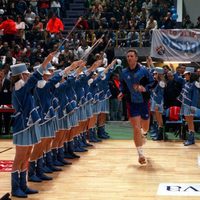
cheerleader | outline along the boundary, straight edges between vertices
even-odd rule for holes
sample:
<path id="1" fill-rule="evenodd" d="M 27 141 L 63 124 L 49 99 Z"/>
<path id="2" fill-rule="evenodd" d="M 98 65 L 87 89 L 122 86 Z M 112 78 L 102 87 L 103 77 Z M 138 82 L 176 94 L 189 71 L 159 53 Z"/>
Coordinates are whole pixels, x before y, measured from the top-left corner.
<path id="1" fill-rule="evenodd" d="M 200 92 L 200 79 L 199 81 L 195 81 L 194 84 L 194 89 L 192 99 L 192 103 L 191 110 L 193 114 L 194 112 L 194 116 L 199 117 L 200 117 L 200 106 L 199 108 L 200 104 L 199 106 Z"/>
<path id="2" fill-rule="evenodd" d="M 185 116 L 185 119 L 187 123 L 188 127 L 188 137 L 186 141 L 184 142 L 184 146 L 188 146 L 194 144 L 195 144 L 194 132 L 194 124 L 193 120 L 194 120 L 195 109 L 193 109 L 197 107 L 197 101 L 199 97 L 199 91 L 197 87 L 195 86 L 199 84 L 197 84 L 195 85 L 193 81 L 192 83 L 191 75 L 195 68 L 187 67 L 185 72 L 184 73 L 185 83 L 183 87 L 180 95 L 178 99 L 182 102 L 181 110 L 181 114 Z"/>
<path id="3" fill-rule="evenodd" d="M 87 70 L 87 74 L 90 74 L 87 76 L 85 76 L 84 85 L 85 93 L 87 102 L 86 105 L 86 111 L 87 121 L 85 125 L 85 129 L 83 135 L 83 142 L 86 146 L 92 146 L 91 144 L 87 143 L 86 139 L 86 135 L 88 131 L 95 127 L 96 119 L 96 117 L 94 113 L 93 112 L 93 105 L 94 99 L 91 90 L 90 86 L 93 81 L 94 75 L 94 73 L 93 73 L 96 69 L 98 67 L 102 64 L 102 60 L 97 60 L 99 61 L 94 62 L 92 66 Z M 91 141 L 92 139 L 93 141 L 94 142 L 98 142 L 98 139 L 93 137 L 94 138 L 89 137 Z"/>
<path id="4" fill-rule="evenodd" d="M 92 76 L 92 72 L 99 66 L 102 64 L 102 60 L 97 60 L 89 69 L 83 68 L 79 68 L 76 73 L 77 73 L 79 77 L 77 81 L 76 82 L 76 88 L 78 104 L 80 105 L 79 110 L 79 133 L 77 145 L 78 146 L 78 150 L 84 150 L 84 146 L 85 147 L 91 146 L 91 144 L 87 143 L 86 139 L 85 134 L 87 130 L 89 121 L 92 117 L 93 116 L 91 103 L 92 97 L 92 95 L 90 91 L 89 93 L 89 88 L 88 81 L 91 77 Z M 80 90 L 81 88 L 81 92 Z M 81 94 L 82 92 L 82 96 Z"/>
<path id="5" fill-rule="evenodd" d="M 34 146 L 32 154 L 29 165 L 29 181 L 37 182 L 41 182 L 41 180 L 52 180 L 52 178 L 44 174 L 44 172 L 62 171 L 62 169 L 55 166 L 64 166 L 64 159 L 63 162 L 59 162 L 57 155 L 57 148 L 52 148 L 52 142 L 55 137 L 55 133 L 58 128 L 56 124 L 55 116 L 56 117 L 54 108 L 52 104 L 53 98 L 54 100 L 53 92 L 56 84 L 61 80 L 63 75 L 68 73 L 74 65 L 78 65 L 78 61 L 69 67 L 65 69 L 51 78 L 52 74 L 47 70 L 43 73 L 43 79 L 38 82 L 34 92 L 34 95 L 36 103 L 39 108 L 39 110 L 41 117 L 40 127 L 41 135 L 41 143 Z M 47 67 L 51 67 L 50 62 Z M 44 159 L 42 158 L 44 153 Z M 43 164 L 45 167 L 44 169 Z"/>
<path id="6" fill-rule="evenodd" d="M 99 84 L 99 88 L 100 90 L 99 95 L 99 99 L 101 103 L 101 108 L 99 116 L 98 114 L 98 120 L 97 118 L 98 124 L 97 133 L 98 137 L 102 139 L 107 139 L 111 137 L 105 132 L 105 130 L 106 114 L 110 113 L 109 112 L 109 99 L 111 95 L 109 88 L 109 84 L 108 82 L 110 78 L 111 73 L 113 69 L 114 63 L 115 65 L 116 60 L 113 60 L 111 64 L 106 67 L 106 68 L 107 69 L 103 68 L 96 69 L 100 72 L 104 72 L 100 75 L 102 75 L 102 78 L 100 83 Z"/>
<path id="7" fill-rule="evenodd" d="M 164 110 L 163 103 L 164 105 L 164 89 L 166 85 L 164 77 L 164 72 L 163 68 L 158 67 L 157 66 L 153 72 L 155 81 L 157 81 L 157 84 L 152 91 L 151 100 L 151 112 L 155 113 L 155 117 L 158 125 L 158 129 L 157 136 L 152 140 L 160 140 L 165 139 L 163 131 L 163 123 L 162 114 Z"/>
<path id="8" fill-rule="evenodd" d="M 68 116 L 66 112 L 66 107 L 68 103 L 69 105 L 69 101 L 65 93 L 65 92 L 67 85 L 67 81 L 62 77 L 61 81 L 55 85 L 55 90 L 54 94 L 55 98 L 53 98 L 58 100 L 59 107 L 57 108 L 59 109 L 55 109 L 57 124 L 58 122 L 58 129 L 56 132 L 55 137 L 53 140 L 52 145 L 52 149 L 56 149 L 57 151 L 57 160 L 65 165 L 71 165 L 72 163 L 65 160 L 64 159 L 64 152 L 63 145 L 66 140 L 67 140 L 70 130 L 71 127 Z M 56 71 L 55 71 L 54 75 L 60 72 L 62 70 L 58 70 Z"/>
<path id="9" fill-rule="evenodd" d="M 13 131 L 13 142 L 16 146 L 16 150 L 15 155 L 11 176 L 11 192 L 13 196 L 17 197 L 26 198 L 27 194 L 31 194 L 38 193 L 38 191 L 30 189 L 27 185 L 27 181 L 26 176 L 28 160 L 29 160 L 32 148 L 33 145 L 40 142 L 40 133 L 38 129 L 38 123 L 41 119 L 34 104 L 34 100 L 32 96 L 32 89 L 37 85 L 38 80 L 42 78 L 42 74 L 46 67 L 48 62 L 50 62 L 55 54 L 54 52 L 49 55 L 38 69 L 38 70 L 31 75 L 29 79 L 25 82 L 24 72 L 27 72 L 27 66 L 23 63 L 15 65 L 11 65 L 12 79 L 13 87 L 12 100 L 12 104 L 15 110 L 14 116 Z"/>

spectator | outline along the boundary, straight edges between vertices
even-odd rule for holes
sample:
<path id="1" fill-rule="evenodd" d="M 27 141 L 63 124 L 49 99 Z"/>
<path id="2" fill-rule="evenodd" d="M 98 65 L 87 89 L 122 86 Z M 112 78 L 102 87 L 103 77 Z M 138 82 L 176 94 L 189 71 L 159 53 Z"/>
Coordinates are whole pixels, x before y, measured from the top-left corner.
<path id="1" fill-rule="evenodd" d="M 34 13 L 35 11 L 36 15 L 40 14 L 38 12 L 38 0 L 30 0 L 30 3 L 29 1 L 30 6 Z"/>
<path id="2" fill-rule="evenodd" d="M 12 55 L 12 54 L 11 50 L 8 50 L 6 54 L 4 55 L 6 56 L 2 56 L 2 64 L 6 64 L 4 63 L 11 65 L 16 64 L 16 60 Z"/>
<path id="3" fill-rule="evenodd" d="M 119 30 L 117 33 L 117 37 L 118 45 L 121 46 L 126 46 L 127 38 L 127 31 L 121 27 L 121 25 L 120 23 Z"/>
<path id="4" fill-rule="evenodd" d="M 48 16 L 48 11 L 50 7 L 50 1 L 48 0 L 39 0 L 39 6 L 38 4 L 39 10 L 39 12 L 46 16 Z"/>
<path id="5" fill-rule="evenodd" d="M 161 16 L 161 11 L 160 13 L 161 8 L 160 1 L 158 0 L 152 0 L 152 6 L 151 15 L 153 15 L 155 20 L 159 21 Z"/>
<path id="6" fill-rule="evenodd" d="M 90 16 L 92 17 L 88 20 L 88 25 L 89 29 L 97 30 L 99 27 L 99 23 L 96 21 L 94 16 Z M 102 19 L 101 18 L 101 20 L 102 20 Z"/>
<path id="7" fill-rule="evenodd" d="M 136 29 L 143 31 L 145 30 L 146 26 L 146 19 L 143 15 L 140 19 L 140 20 L 137 24 L 137 25 Z"/>
<path id="8" fill-rule="evenodd" d="M 0 106 L 7 105 L 11 105 L 11 84 L 10 80 L 5 77 L 4 69 L 0 69 Z M 2 125 L 4 124 L 4 129 L 5 127 L 4 134 L 9 134 L 10 132 L 10 131 L 11 113 L 0 113 L 0 136 L 2 133 Z M 3 123 L 2 119 L 4 118 L 4 123 Z"/>
<path id="9" fill-rule="evenodd" d="M 196 22 L 195 28 L 200 29 L 200 15 L 197 19 L 197 24 Z"/>
<path id="10" fill-rule="evenodd" d="M 15 6 L 17 13 L 18 14 L 23 16 L 28 7 L 26 1 L 22 0 L 20 0 L 14 4 L 17 4 Z"/>
<path id="11" fill-rule="evenodd" d="M 150 16 L 148 22 L 147 20 L 146 29 L 148 29 L 149 31 L 152 30 L 157 29 L 157 22 L 158 21 L 154 20 L 153 16 Z"/>
<path id="12" fill-rule="evenodd" d="M 194 24 L 191 22 L 190 17 L 189 15 L 186 15 L 183 20 L 182 24 L 182 28 L 186 29 L 190 29 L 194 28 Z"/>
<path id="13" fill-rule="evenodd" d="M 141 11 L 139 14 L 140 20 L 143 16 L 143 18 L 147 19 L 147 12 L 144 6 L 143 8 L 142 6 Z"/>
<path id="14" fill-rule="evenodd" d="M 35 20 L 36 14 L 30 9 L 32 8 L 28 8 L 25 13 L 25 21 L 28 26 L 28 29 L 31 30 L 34 22 Z"/>
<path id="15" fill-rule="evenodd" d="M 12 17 L 11 16 L 9 17 L 5 17 L 4 21 L 0 24 L 0 30 L 3 30 L 3 37 L 2 37 L 4 42 L 8 42 L 9 46 L 10 45 L 12 41 L 16 39 L 17 29 L 16 30 L 16 25 Z"/>
<path id="16" fill-rule="evenodd" d="M 114 72 L 111 76 L 109 83 L 110 90 L 112 95 L 110 99 L 110 120 L 117 121 L 117 120 L 121 120 L 122 112 L 122 101 L 118 101 L 117 96 L 118 96 L 120 92 L 119 87 L 120 83 L 119 78 L 119 74 L 115 73 Z"/>
<path id="17" fill-rule="evenodd" d="M 50 33 L 51 34 L 57 34 L 61 33 L 64 29 L 64 25 L 62 21 L 57 17 L 55 13 L 53 13 L 53 15 L 49 20 L 46 27 L 46 31 Z"/>
<path id="18" fill-rule="evenodd" d="M 119 28 L 119 26 L 115 18 L 113 17 L 111 17 L 109 24 L 109 29 L 114 30 L 118 30 Z"/>
<path id="19" fill-rule="evenodd" d="M 171 18 L 171 14 L 172 13 L 168 12 L 166 17 L 164 17 L 164 21 L 162 27 L 162 28 L 167 29 L 171 29 L 175 28 L 175 20 L 174 22 Z"/>
<path id="20" fill-rule="evenodd" d="M 145 8 L 147 12 L 147 17 L 149 17 L 151 12 L 152 6 L 152 1 L 150 0 L 144 0 L 146 1 L 142 4 L 142 8 Z"/>
<path id="21" fill-rule="evenodd" d="M 17 61 L 21 61 L 22 59 L 22 53 L 21 49 L 19 45 L 16 45 L 13 51 L 12 52 L 12 58 L 13 56 L 16 60 Z"/>
<path id="22" fill-rule="evenodd" d="M 77 28 L 81 30 L 87 30 L 89 27 L 87 20 L 83 17 L 85 16 L 80 16 L 79 19 L 79 23 L 77 24 Z"/>
<path id="23" fill-rule="evenodd" d="M 138 47 L 139 45 L 139 34 L 135 29 L 135 27 L 132 27 L 130 32 L 128 33 L 127 44 L 128 47 Z"/>
<path id="24" fill-rule="evenodd" d="M 78 48 L 77 50 L 78 58 L 79 59 L 80 59 L 84 56 L 90 51 L 91 47 L 90 47 L 85 39 L 82 39 L 81 44 Z"/>
<path id="25" fill-rule="evenodd" d="M 25 40 L 25 23 L 22 19 L 22 17 L 18 15 L 17 18 L 16 25 L 17 33 L 17 37 L 20 43 L 21 42 L 22 44 L 23 40 Z"/>
<path id="26" fill-rule="evenodd" d="M 34 41 L 37 40 L 37 41 L 41 39 L 43 37 L 44 29 L 43 24 L 40 20 L 39 16 L 36 16 L 35 19 L 34 24 L 33 22 L 32 32 L 30 36 L 31 36 L 31 39 L 32 37 Z"/>
<path id="27" fill-rule="evenodd" d="M 8 50 L 9 52 L 9 47 L 8 42 L 3 42 L 3 44 L 0 49 L 0 56 L 5 56 L 3 55 L 7 54 Z"/>
<path id="28" fill-rule="evenodd" d="M 123 14 L 121 17 L 121 20 L 119 24 L 120 26 L 120 28 L 124 29 L 128 29 L 128 22 L 125 16 Z"/>
<path id="29" fill-rule="evenodd" d="M 53 12 L 57 14 L 56 15 L 58 16 L 59 19 L 61 17 L 60 13 L 61 5 L 59 1 L 60 0 L 52 0 L 50 6 Z"/>
<path id="30" fill-rule="evenodd" d="M 180 64 L 180 74 L 182 77 L 186 69 L 186 65 L 184 64 Z"/>
<path id="31" fill-rule="evenodd" d="M 182 85 L 178 80 L 177 82 L 174 78 L 173 72 L 169 71 L 168 70 L 167 76 L 167 80 L 168 78 L 167 84 L 164 91 L 164 106 L 166 109 L 172 106 L 179 106 L 179 107 L 181 106 L 181 102 L 177 100 L 178 95 L 179 96 L 182 89 Z"/>
<path id="32" fill-rule="evenodd" d="M 199 79 L 200 77 L 200 68 L 198 68 L 196 72 L 196 73 Z"/>
<path id="33" fill-rule="evenodd" d="M 92 7 L 92 12 L 95 13 L 102 13 L 103 12 L 103 8 L 99 1 L 97 0 L 96 0 L 93 6 Z"/>

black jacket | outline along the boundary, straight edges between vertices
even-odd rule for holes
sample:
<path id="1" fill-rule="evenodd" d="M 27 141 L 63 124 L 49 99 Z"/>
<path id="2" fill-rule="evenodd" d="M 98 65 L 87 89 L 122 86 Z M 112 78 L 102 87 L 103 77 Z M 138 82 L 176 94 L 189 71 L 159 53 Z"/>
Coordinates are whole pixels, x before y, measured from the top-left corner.
<path id="1" fill-rule="evenodd" d="M 5 79 L 1 90 L 0 91 L 0 105 L 7 105 L 11 104 L 11 93 L 12 95 L 11 90 L 11 81 L 7 79 Z"/>

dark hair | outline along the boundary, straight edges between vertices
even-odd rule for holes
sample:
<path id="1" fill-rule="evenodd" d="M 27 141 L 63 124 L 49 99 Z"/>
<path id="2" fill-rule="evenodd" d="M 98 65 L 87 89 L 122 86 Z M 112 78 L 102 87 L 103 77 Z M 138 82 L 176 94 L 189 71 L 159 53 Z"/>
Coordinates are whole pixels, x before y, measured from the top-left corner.
<path id="1" fill-rule="evenodd" d="M 133 52 L 136 56 L 137 57 L 138 57 L 138 53 L 136 49 L 129 49 L 126 54 L 131 53 L 129 52 Z"/>
<path id="2" fill-rule="evenodd" d="M 21 79 L 21 74 L 14 76 L 11 77 L 11 84 L 13 88 L 15 84 L 15 83 Z"/>
<path id="3" fill-rule="evenodd" d="M 163 68 L 167 68 L 170 72 L 171 71 L 170 67 L 167 65 L 163 65 Z"/>

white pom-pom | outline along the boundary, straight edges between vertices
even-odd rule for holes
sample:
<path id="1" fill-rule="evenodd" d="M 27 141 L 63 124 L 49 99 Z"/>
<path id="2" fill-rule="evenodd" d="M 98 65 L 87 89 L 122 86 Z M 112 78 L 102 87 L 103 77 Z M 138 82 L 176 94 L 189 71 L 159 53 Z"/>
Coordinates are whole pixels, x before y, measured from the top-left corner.
<path id="1" fill-rule="evenodd" d="M 196 81 L 195 82 L 195 86 L 198 88 L 200 88 L 200 82 Z"/>
<path id="2" fill-rule="evenodd" d="M 92 78 L 88 80 L 88 84 L 89 86 L 93 83 L 93 79 Z"/>
<path id="3" fill-rule="evenodd" d="M 4 14 L 4 10 L 2 9 L 0 9 L 0 15 L 3 15 Z"/>
<path id="4" fill-rule="evenodd" d="M 166 85 L 164 81 L 160 81 L 159 84 L 159 85 L 161 88 L 165 88 Z"/>
<path id="5" fill-rule="evenodd" d="M 121 59 L 117 59 L 117 62 L 116 60 L 117 65 L 121 65 L 122 63 Z"/>

